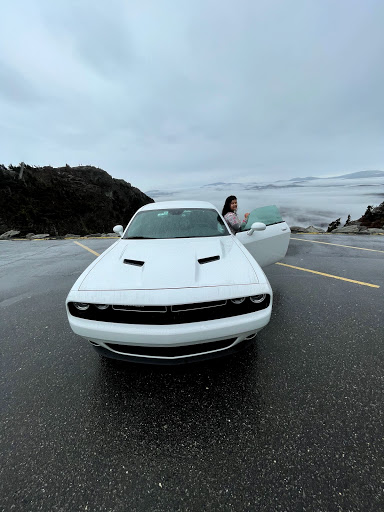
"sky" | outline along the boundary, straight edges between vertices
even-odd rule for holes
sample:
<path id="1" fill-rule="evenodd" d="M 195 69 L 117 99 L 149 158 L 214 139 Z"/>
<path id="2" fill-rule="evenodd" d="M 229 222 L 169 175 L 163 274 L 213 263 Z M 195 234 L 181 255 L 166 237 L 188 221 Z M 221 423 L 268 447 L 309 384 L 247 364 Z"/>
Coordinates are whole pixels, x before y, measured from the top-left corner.
<path id="1" fill-rule="evenodd" d="M 31 165 L 95 165 L 143 190 L 195 186 L 218 182 L 251 182 L 306 176 L 329 176 L 370 169 L 384 170 L 384 65 L 384 2 L 377 0 L 113 0 L 106 2 L 86 0 L 2 0 L 0 40 L 0 163 L 17 165 L 21 160 Z"/>

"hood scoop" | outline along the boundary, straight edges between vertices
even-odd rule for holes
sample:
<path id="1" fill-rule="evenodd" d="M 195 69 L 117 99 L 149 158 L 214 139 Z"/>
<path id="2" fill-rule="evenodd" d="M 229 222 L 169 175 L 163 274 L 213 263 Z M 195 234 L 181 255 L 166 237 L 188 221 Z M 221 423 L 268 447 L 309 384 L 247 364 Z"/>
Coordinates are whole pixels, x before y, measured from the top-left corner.
<path id="1" fill-rule="evenodd" d="M 209 263 L 215 261 L 220 260 L 220 256 L 219 255 L 215 255 L 217 256 L 214 256 L 198 259 L 198 263 L 202 265 L 203 264 Z"/>
<path id="2" fill-rule="evenodd" d="M 143 266 L 145 262 L 144 261 L 128 259 L 124 259 L 123 262 L 125 264 L 141 267 Z"/>

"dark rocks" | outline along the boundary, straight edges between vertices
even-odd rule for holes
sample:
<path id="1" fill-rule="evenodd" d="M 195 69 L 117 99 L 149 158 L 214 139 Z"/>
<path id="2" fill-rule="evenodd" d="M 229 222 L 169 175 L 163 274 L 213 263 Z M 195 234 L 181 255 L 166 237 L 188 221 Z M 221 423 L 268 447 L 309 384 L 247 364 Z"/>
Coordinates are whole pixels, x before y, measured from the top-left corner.
<path id="1" fill-rule="evenodd" d="M 327 233 L 338 234 L 347 234 L 384 235 L 384 202 L 377 206 L 378 207 L 368 206 L 364 215 L 359 220 L 352 220 L 349 214 L 345 223 L 341 228 L 341 218 L 339 218 L 329 224 L 327 231 Z M 323 229 L 310 226 L 306 228 L 299 226 L 293 226 L 290 228 L 292 233 L 324 233 Z"/>
<path id="2" fill-rule="evenodd" d="M 383 234 L 384 236 L 384 228 L 380 229 L 381 228 L 367 228 L 367 232 L 370 234 Z"/>
<path id="3" fill-rule="evenodd" d="M 321 229 L 323 228 L 318 228 L 314 226 L 313 227 L 312 225 L 307 228 L 308 232 L 315 233 L 325 233 L 325 230 Z"/>
<path id="4" fill-rule="evenodd" d="M 18 231 L 22 237 L 30 233 L 50 233 L 51 237 L 61 236 L 73 232 L 83 236 L 89 233 L 109 233 L 116 224 L 127 224 L 138 208 L 154 200 L 122 179 L 113 179 L 106 171 L 91 166 L 65 167 L 55 168 L 48 166 L 35 168 L 25 164 L 20 180 L 20 166 L 0 167 L 0 234 L 11 230 Z"/>
<path id="5" fill-rule="evenodd" d="M 307 228 L 299 226 L 291 226 L 290 229 L 292 233 L 325 233 L 325 231 L 321 228 L 317 228 L 313 226 L 308 226 Z"/>
<path id="6" fill-rule="evenodd" d="M 307 228 L 299 226 L 290 226 L 291 233 L 308 233 Z"/>
<path id="7" fill-rule="evenodd" d="M 340 227 L 340 218 L 330 223 L 327 231 L 336 234 L 344 233 L 345 234 L 384 234 L 384 202 L 377 206 L 378 207 L 368 206 L 364 214 L 360 219 L 352 221 L 349 214 L 343 227 Z"/>
<path id="8" fill-rule="evenodd" d="M 31 240 L 44 239 L 50 238 L 50 234 L 38 234 L 36 235 L 30 236 L 30 238 Z"/>
<path id="9" fill-rule="evenodd" d="M 339 218 L 329 224 L 327 231 L 328 233 L 333 231 L 339 227 L 341 223 L 341 218 Z"/>
<path id="10" fill-rule="evenodd" d="M 365 231 L 358 225 L 348 225 L 346 226 L 337 228 L 331 231 L 335 234 L 340 233 L 346 233 L 351 234 L 360 233 L 361 231 Z"/>
<path id="11" fill-rule="evenodd" d="M 0 240 L 4 240 L 11 239 L 11 238 L 16 236 L 20 234 L 20 231 L 14 230 L 10 230 L 0 235 Z"/>
<path id="12" fill-rule="evenodd" d="M 358 220 L 361 225 L 369 228 L 380 229 L 384 229 L 384 202 L 377 207 L 369 206 L 367 207 L 366 211 L 362 217 Z"/>

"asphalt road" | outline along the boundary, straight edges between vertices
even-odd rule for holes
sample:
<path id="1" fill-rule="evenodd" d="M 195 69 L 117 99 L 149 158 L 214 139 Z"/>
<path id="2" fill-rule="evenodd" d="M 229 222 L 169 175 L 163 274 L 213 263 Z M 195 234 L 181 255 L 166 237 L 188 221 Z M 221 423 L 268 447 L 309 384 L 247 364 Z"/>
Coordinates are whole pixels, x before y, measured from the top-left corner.
<path id="1" fill-rule="evenodd" d="M 95 256 L 72 241 L 0 242 L 1 410 L 0 451 L 0 510 L 5 511 L 281 511 L 384 511 L 384 381 L 384 236 L 293 236 L 284 264 L 265 269 L 275 294 L 272 322 L 259 333 L 254 345 L 235 356 L 214 361 L 173 368 L 129 364 L 101 359 L 88 343 L 71 332 L 67 320 L 63 302 L 74 281 Z M 113 242 L 109 240 L 80 240 L 99 254 Z"/>

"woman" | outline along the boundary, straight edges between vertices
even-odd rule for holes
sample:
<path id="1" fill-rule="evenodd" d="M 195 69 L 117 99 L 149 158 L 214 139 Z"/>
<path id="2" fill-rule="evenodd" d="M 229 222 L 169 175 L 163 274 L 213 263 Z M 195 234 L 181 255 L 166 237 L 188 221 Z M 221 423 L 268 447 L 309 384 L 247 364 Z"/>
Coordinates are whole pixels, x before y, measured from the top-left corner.
<path id="1" fill-rule="evenodd" d="M 244 220 L 240 221 L 239 217 L 237 215 L 237 198 L 234 196 L 229 196 L 225 201 L 223 209 L 222 214 L 228 225 L 232 233 L 235 234 L 240 231 L 242 227 L 246 224 L 249 213 L 245 213 Z"/>

